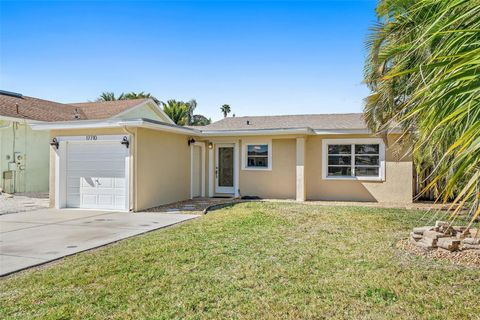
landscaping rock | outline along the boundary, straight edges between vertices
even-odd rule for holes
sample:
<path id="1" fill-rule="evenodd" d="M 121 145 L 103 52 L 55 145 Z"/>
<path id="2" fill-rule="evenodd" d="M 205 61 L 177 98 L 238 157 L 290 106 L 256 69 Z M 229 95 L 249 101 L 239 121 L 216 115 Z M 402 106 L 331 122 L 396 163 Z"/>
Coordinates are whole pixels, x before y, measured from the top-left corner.
<path id="1" fill-rule="evenodd" d="M 410 235 L 411 239 L 415 241 L 416 242 L 422 239 L 422 235 L 421 234 L 417 234 L 413 232 L 411 232 Z"/>
<path id="2" fill-rule="evenodd" d="M 464 244 L 475 245 L 480 245 L 480 238 L 465 238 L 463 241 Z"/>
<path id="3" fill-rule="evenodd" d="M 460 245 L 461 241 L 455 238 L 448 237 L 442 237 L 437 240 L 437 245 L 440 249 L 441 248 L 451 251 L 455 251 L 459 250 Z"/>
<path id="4" fill-rule="evenodd" d="M 480 232 L 478 232 L 478 229 L 472 228 L 470 230 L 469 228 L 468 234 L 469 232 L 470 236 L 474 238 L 476 237 L 480 237 Z M 467 233 L 467 238 L 468 236 L 468 235 Z"/>
<path id="5" fill-rule="evenodd" d="M 424 240 L 426 238 L 431 239 L 435 239 L 435 240 L 442 237 L 446 237 L 446 235 L 440 232 L 432 230 L 428 230 L 423 233 L 423 236 Z"/>
<path id="6" fill-rule="evenodd" d="M 420 235 L 424 235 L 422 234 L 426 231 L 432 230 L 435 227 L 429 226 L 423 226 L 425 227 L 421 227 L 413 228 L 413 233 Z"/>
<path id="7" fill-rule="evenodd" d="M 480 244 L 478 245 L 474 245 L 463 243 L 462 248 L 462 250 L 479 250 L 480 252 Z"/>
<path id="8" fill-rule="evenodd" d="M 418 244 L 421 246 L 426 247 L 430 249 L 431 248 L 436 248 L 437 246 L 437 238 L 435 238 L 423 237 L 422 239 L 418 241 Z"/>

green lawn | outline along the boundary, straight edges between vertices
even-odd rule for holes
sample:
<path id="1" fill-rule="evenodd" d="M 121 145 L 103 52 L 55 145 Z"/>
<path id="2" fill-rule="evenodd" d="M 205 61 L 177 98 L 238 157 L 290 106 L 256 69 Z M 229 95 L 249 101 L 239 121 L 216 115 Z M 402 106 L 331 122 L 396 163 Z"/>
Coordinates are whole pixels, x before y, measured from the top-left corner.
<path id="1" fill-rule="evenodd" d="M 407 255 L 394 248 L 395 241 L 406 236 L 411 227 L 422 224 L 422 212 L 401 210 L 352 207 L 329 207 L 288 203 L 246 203 L 214 212 L 195 220 L 173 227 L 126 240 L 102 249 L 76 255 L 48 267 L 26 272 L 0 281 L 0 318 L 76 318 L 80 319 L 97 318 L 125 319 L 206 318 L 310 318 L 387 319 L 410 318 L 444 319 L 449 317 L 460 319 L 479 317 L 480 271 Z"/>

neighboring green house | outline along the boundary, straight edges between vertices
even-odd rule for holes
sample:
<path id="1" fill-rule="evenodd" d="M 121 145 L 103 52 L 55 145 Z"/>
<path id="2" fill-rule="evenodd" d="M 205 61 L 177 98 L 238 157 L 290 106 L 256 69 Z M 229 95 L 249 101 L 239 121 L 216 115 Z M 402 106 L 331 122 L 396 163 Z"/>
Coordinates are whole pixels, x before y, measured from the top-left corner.
<path id="1" fill-rule="evenodd" d="M 21 94 L 0 90 L 0 188 L 6 193 L 45 193 L 49 191 L 49 169 L 50 133 L 42 131 L 32 131 L 30 124 L 34 123 L 82 120 L 133 119 L 144 118 L 170 123 L 172 122 L 159 106 L 151 99 L 123 100 L 116 101 L 63 104 L 21 95 Z"/>

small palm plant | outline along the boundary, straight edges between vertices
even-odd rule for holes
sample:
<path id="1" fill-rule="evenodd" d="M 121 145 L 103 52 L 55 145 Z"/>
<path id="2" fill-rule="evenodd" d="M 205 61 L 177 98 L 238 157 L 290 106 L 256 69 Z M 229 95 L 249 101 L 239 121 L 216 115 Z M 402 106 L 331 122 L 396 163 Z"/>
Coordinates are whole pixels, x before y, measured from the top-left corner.
<path id="1" fill-rule="evenodd" d="M 230 105 L 226 104 L 225 104 L 221 106 L 221 111 L 226 119 L 227 116 L 231 111 Z"/>
<path id="2" fill-rule="evenodd" d="M 178 125 L 182 125 L 182 126 L 187 124 L 188 116 L 188 105 L 185 103 L 181 101 L 177 101 L 172 99 L 173 100 L 168 100 L 167 103 L 162 103 L 164 111 L 170 118 L 174 123 Z"/>
<path id="3" fill-rule="evenodd" d="M 430 181 L 425 190 L 441 187 L 438 194 L 438 200 L 447 201 L 450 197 L 459 205 L 450 217 L 453 223 L 462 207 L 469 206 L 471 218 L 470 226 L 480 214 L 480 18 L 480 6 L 478 1 L 466 0 L 381 0 L 377 7 L 379 22 L 373 28 L 368 42 L 369 52 L 365 68 L 365 81 L 371 90 L 365 104 L 365 119 L 370 128 L 377 133 L 385 133 L 394 125 L 401 127 L 405 133 L 401 140 L 411 139 L 415 146 L 413 152 L 415 162 L 434 169 L 427 177 Z"/>

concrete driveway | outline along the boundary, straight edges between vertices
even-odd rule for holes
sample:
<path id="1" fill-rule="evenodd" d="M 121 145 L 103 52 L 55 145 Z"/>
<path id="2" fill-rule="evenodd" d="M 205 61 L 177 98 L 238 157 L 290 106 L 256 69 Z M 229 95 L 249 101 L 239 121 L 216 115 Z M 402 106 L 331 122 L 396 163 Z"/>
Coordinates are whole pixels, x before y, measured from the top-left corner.
<path id="1" fill-rule="evenodd" d="M 0 276 L 54 260 L 69 255 L 108 244 L 116 241 L 198 217 L 200 215 L 173 213 L 128 213 L 97 211 L 44 209 L 35 211 L 10 214 L 0 216 Z"/>

